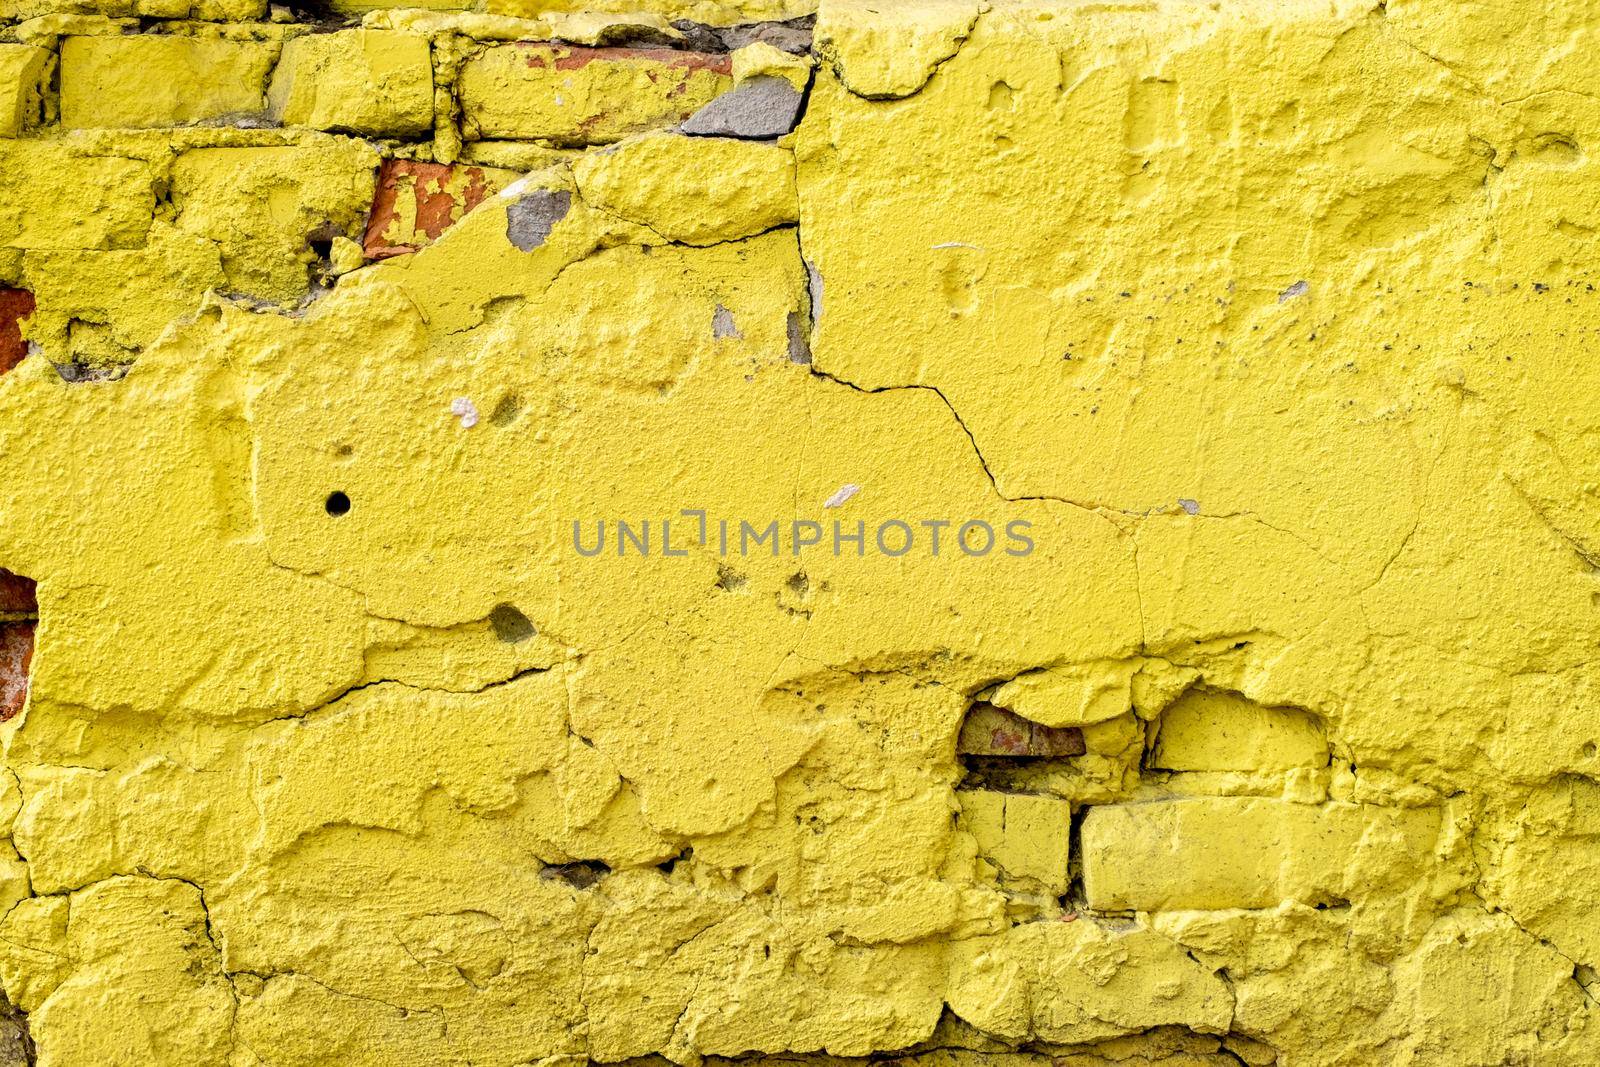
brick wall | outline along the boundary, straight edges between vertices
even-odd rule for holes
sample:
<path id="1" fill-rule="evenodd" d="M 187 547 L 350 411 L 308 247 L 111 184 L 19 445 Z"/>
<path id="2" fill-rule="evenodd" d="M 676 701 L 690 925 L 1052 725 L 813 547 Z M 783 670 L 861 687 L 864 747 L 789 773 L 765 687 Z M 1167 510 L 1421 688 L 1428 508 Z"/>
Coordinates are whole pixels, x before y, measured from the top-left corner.
<path id="1" fill-rule="evenodd" d="M 924 1067 L 1599 1063 L 1600 718 L 1594 660 L 1595 231 L 1600 175 L 1587 50 L 1600 16 L 1582 5 L 1447 4 L 1099 5 L 1064 2 L 717 0 L 265 3 L 257 0 L 21 0 L 0 11 L 0 560 L 0 1065 L 903 1063 Z"/>

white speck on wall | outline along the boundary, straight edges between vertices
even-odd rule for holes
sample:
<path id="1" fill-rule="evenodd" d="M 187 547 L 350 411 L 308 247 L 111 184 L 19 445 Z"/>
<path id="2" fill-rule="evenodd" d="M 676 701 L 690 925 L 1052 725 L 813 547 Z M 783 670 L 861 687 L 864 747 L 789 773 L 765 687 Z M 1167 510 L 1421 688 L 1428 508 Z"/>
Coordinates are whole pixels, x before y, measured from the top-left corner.
<path id="1" fill-rule="evenodd" d="M 840 507 L 860 491 L 861 485 L 850 483 L 843 486 L 825 501 L 823 507 L 829 509 Z"/>
<path id="2" fill-rule="evenodd" d="M 471 400 L 466 397 L 456 397 L 450 405 L 450 412 L 459 418 L 462 428 L 469 429 L 475 426 L 479 419 L 479 412 Z"/>
<path id="3" fill-rule="evenodd" d="M 1277 300 L 1280 304 L 1292 299 L 1306 294 L 1309 290 L 1309 283 L 1304 280 L 1300 280 L 1291 285 L 1280 293 Z"/>
<path id="4" fill-rule="evenodd" d="M 1192 515 L 1198 514 L 1200 509 L 1197 501 L 1192 499 L 1185 498 L 1181 498 L 1177 501 L 1180 506 L 1187 514 Z"/>

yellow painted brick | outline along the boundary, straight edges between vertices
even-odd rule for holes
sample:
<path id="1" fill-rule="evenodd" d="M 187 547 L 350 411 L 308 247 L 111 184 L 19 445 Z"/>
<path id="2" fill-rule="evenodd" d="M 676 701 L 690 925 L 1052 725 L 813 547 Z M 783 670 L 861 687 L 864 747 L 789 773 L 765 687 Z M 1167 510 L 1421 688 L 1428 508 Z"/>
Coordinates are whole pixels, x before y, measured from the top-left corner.
<path id="1" fill-rule="evenodd" d="M 610 150 L 585 154 L 573 167 L 581 194 L 592 203 L 627 220 L 645 225 L 668 239 L 697 245 L 745 237 L 797 220 L 793 156 L 786 150 L 770 144 L 726 138 L 703 138 L 664 134 L 639 138 Z"/>
<path id="2" fill-rule="evenodd" d="M 103 1009 L 134 1017 L 141 1011 L 141 992 L 155 982 L 164 986 L 163 1014 L 169 1021 L 150 1063 L 221 1066 L 230 1043 L 228 1021 L 234 1013 L 234 993 L 221 970 L 220 947 L 208 934 L 208 917 L 200 888 L 181 879 L 125 876 L 102 881 L 72 893 L 67 935 L 70 956 L 81 962 L 73 980 L 62 983 L 39 1013 L 48 1027 L 50 1019 Z M 60 1062 L 78 1064 L 125 1062 L 126 1039 L 103 1028 L 74 1028 L 54 1045 Z"/>
<path id="3" fill-rule="evenodd" d="M 85 324 L 98 324 L 106 331 L 105 343 L 124 350 L 123 360 L 154 340 L 173 318 L 195 311 L 205 290 L 224 286 L 216 242 L 176 231 L 168 222 L 155 222 L 143 247 L 105 251 L 46 249 L 29 251 L 22 262 L 26 287 L 35 293 L 39 304 L 29 322 L 29 335 L 54 362 L 74 361 L 87 354 Z"/>
<path id="4" fill-rule="evenodd" d="M 1131 681 L 1140 666 L 1139 660 L 1116 660 L 1073 664 L 1025 673 L 999 687 L 990 699 L 995 705 L 1051 727 L 1079 726 L 1108 720 L 1128 712 L 1132 705 Z"/>
<path id="5" fill-rule="evenodd" d="M 1329 756 L 1321 719 L 1298 709 L 1264 707 L 1236 693 L 1195 690 L 1185 694 L 1162 714 L 1150 764 L 1153 768 L 1180 771 L 1267 771 L 1327 765 Z"/>
<path id="6" fill-rule="evenodd" d="M 309 242 L 340 236 L 358 240 L 373 198 L 378 155 L 371 147 L 359 142 L 330 142 L 327 146 L 199 149 L 182 154 L 172 167 L 172 193 L 179 230 L 218 242 L 229 289 L 273 301 L 293 301 L 309 289 L 308 269 L 316 258 Z"/>
<path id="7" fill-rule="evenodd" d="M 562 145 L 610 143 L 641 129 L 679 123 L 732 84 L 728 56 L 662 49 L 586 48 L 521 43 L 492 47 L 464 63 L 459 82 L 465 136 L 469 139 L 539 139 Z"/>
<path id="8" fill-rule="evenodd" d="M 909 96 L 921 88 L 938 64 L 955 55 L 976 20 L 981 8 L 978 0 L 923 0 L 891 6 L 867 0 L 837 0 L 821 10 L 817 26 L 818 53 L 833 65 L 841 81 L 863 97 L 884 98 Z"/>
<path id="9" fill-rule="evenodd" d="M 818 0 L 486 0 L 486 11 L 497 14 L 532 17 L 553 13 L 608 13 L 629 14 L 646 12 L 668 20 L 686 20 L 720 26 L 792 19 L 816 13 Z M 386 0 L 385 6 L 415 6 L 407 0 Z"/>
<path id="10" fill-rule="evenodd" d="M 1067 1043 L 1099 1039 L 1147 1025 L 1188 1027 L 1219 1033 L 1228 1029 L 1234 997 L 1222 978 L 1175 943 L 1145 925 L 1111 921 L 1103 924 L 1089 915 L 1020 924 L 996 935 L 962 940 L 951 946 L 950 1007 L 963 1019 L 987 1034 L 1018 1042 L 1030 1040 Z M 1214 1061 L 1185 1058 L 1170 1067 L 1209 1067 Z M 1055 1067 L 1088 1067 L 1075 1057 L 1054 1060 Z M 1002 1055 L 988 1063 L 1009 1066 L 1010 1057 Z M 1126 1061 L 1127 1065 L 1148 1063 L 1141 1057 Z"/>
<path id="11" fill-rule="evenodd" d="M 1441 819 L 1437 808 L 1406 809 L 1338 803 L 1311 806 L 1275 799 L 1210 797 L 1090 808 L 1083 822 L 1081 843 L 1085 885 L 1090 907 L 1102 910 L 1265 908 L 1289 899 L 1309 903 L 1349 900 L 1387 888 L 1430 865 Z"/>
<path id="12" fill-rule="evenodd" d="M 335 12 L 348 15 L 363 14 L 369 12 L 399 9 L 410 11 L 461 11 L 472 7 L 471 0 L 331 0 L 330 9 Z"/>
<path id="13" fill-rule="evenodd" d="M 973 837 L 981 854 L 991 855 L 1002 847 L 1005 821 L 1005 793 L 991 790 L 966 790 L 957 794 L 961 807 L 961 823 Z"/>
<path id="14" fill-rule="evenodd" d="M 195 37 L 141 34 L 116 37 L 67 37 L 61 48 L 61 123 L 68 128 L 136 128 L 184 125 L 239 116 L 259 116 L 265 105 L 265 81 L 279 53 L 277 44 Z"/>
<path id="15" fill-rule="evenodd" d="M 58 143 L 16 141 L 0 144 L 0 242 L 19 249 L 118 249 L 139 247 L 145 240 L 155 203 L 155 180 L 150 167 L 139 160 L 80 153 Z"/>
<path id="16" fill-rule="evenodd" d="M 960 793 L 963 826 L 974 836 L 980 853 L 1003 870 L 1009 881 L 1037 883 L 1039 887 L 1057 893 L 1064 892 L 1068 885 L 1068 865 L 1070 850 L 1070 804 L 1066 800 L 1051 796 L 981 790 L 967 790 Z"/>
<path id="17" fill-rule="evenodd" d="M 357 29 L 335 33 L 300 36 L 286 43 L 268 91 L 269 115 L 286 125 L 373 135 L 416 136 L 433 127 L 434 95 L 429 43 L 420 35 L 389 31 Z"/>
<path id="18" fill-rule="evenodd" d="M 8 11 L 6 17 L 29 19 L 49 16 L 86 14 L 120 18 L 180 19 L 185 18 L 213 21 L 247 21 L 261 18 L 268 10 L 268 0 L 14 0 L 14 16 Z"/>
<path id="19" fill-rule="evenodd" d="M 0 44 L 0 137 L 15 137 L 26 127 L 37 123 L 41 119 L 42 82 L 49 68 L 51 53 L 46 49 L 24 44 Z"/>
<path id="20" fill-rule="evenodd" d="M 804 90 L 808 85 L 815 60 L 808 56 L 798 56 L 781 50 L 766 42 L 756 42 L 734 50 L 731 54 L 733 77 L 736 83 L 741 83 L 752 77 L 770 76 L 783 78 L 798 90 Z"/>

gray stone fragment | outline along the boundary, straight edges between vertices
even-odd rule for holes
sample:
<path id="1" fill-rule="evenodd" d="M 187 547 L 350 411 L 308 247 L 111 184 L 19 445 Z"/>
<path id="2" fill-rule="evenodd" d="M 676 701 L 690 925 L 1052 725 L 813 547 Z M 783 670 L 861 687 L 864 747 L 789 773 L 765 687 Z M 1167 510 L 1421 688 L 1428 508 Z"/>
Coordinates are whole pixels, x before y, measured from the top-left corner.
<path id="1" fill-rule="evenodd" d="M 730 338 L 741 339 L 743 335 L 737 328 L 735 321 L 730 311 L 719 303 L 715 309 L 712 324 L 713 337 L 717 339 Z"/>
<path id="2" fill-rule="evenodd" d="M 812 357 L 806 325 L 798 313 L 789 312 L 786 321 L 789 361 L 796 364 L 809 365 L 812 361 Z"/>
<path id="3" fill-rule="evenodd" d="M 684 133 L 701 136 L 722 136 L 746 139 L 772 139 L 790 132 L 798 120 L 802 96 L 786 79 L 764 75 L 750 78 L 705 105 L 681 126 Z"/>
<path id="4" fill-rule="evenodd" d="M 534 190 L 511 204 L 507 210 L 507 236 L 511 243 L 521 251 L 531 251 L 544 243 L 556 223 L 563 219 L 570 209 L 571 193 L 565 190 Z"/>

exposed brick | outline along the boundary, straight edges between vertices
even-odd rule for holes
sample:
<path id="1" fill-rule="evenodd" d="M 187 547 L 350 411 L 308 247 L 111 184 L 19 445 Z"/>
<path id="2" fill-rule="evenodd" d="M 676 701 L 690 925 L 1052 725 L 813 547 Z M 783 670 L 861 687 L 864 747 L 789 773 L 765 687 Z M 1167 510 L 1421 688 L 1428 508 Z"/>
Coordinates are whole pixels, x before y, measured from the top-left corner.
<path id="1" fill-rule="evenodd" d="M 21 334 L 21 321 L 32 314 L 36 306 L 33 294 L 28 290 L 13 288 L 0 288 L 0 375 L 15 367 L 27 355 L 28 347 Z M 5 584 L 8 573 L 0 569 L 0 610 L 5 610 Z"/>
<path id="2" fill-rule="evenodd" d="M 30 621 L 0 624 L 0 723 L 10 719 L 21 711 L 27 695 L 28 675 L 33 651 L 35 623 Z"/>
<path id="3" fill-rule="evenodd" d="M 972 708 L 963 724 L 958 743 L 958 753 L 965 755 L 1029 757 L 1067 757 L 1085 754 L 1086 748 L 1082 730 L 1076 727 L 1054 728 L 1038 724 L 991 704 L 980 702 Z"/>
<path id="4" fill-rule="evenodd" d="M 34 614 L 37 610 L 36 585 L 34 580 L 0 568 L 0 617 L 22 614 Z"/>
<path id="5" fill-rule="evenodd" d="M 581 47 L 520 43 L 489 48 L 464 64 L 459 82 L 463 111 L 463 133 L 470 139 L 538 139 L 561 145 L 608 144 L 638 130 L 680 123 L 732 85 L 731 61 L 727 55 L 654 48 Z"/>
<path id="6" fill-rule="evenodd" d="M 379 259 L 413 252 L 438 238 L 448 227 L 518 176 L 515 172 L 481 167 L 387 159 L 380 168 L 375 195 L 364 238 L 364 251 L 369 259 Z"/>

